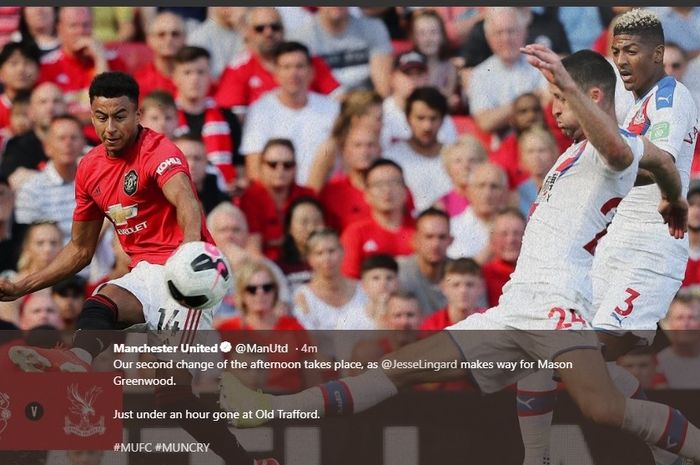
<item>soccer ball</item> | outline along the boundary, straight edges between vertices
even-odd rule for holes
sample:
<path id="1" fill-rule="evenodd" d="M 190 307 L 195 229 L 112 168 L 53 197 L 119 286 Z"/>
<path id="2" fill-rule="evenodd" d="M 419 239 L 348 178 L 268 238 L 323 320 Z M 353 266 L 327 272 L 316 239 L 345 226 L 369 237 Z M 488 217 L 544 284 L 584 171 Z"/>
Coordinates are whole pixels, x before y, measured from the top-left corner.
<path id="1" fill-rule="evenodd" d="M 189 242 L 182 245 L 170 256 L 165 265 L 165 276 L 166 284 L 171 295 L 177 302 L 189 308 L 196 309 L 204 309 L 213 307 L 219 303 L 232 286 L 231 268 L 226 258 L 220 250 L 212 244 L 201 242 Z"/>

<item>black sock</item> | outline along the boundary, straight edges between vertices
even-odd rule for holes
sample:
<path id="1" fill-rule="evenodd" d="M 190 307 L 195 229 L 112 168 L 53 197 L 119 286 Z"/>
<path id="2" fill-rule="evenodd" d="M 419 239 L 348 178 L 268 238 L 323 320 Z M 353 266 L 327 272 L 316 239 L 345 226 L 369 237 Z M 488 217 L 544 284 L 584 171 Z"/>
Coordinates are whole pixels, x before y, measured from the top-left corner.
<path id="1" fill-rule="evenodd" d="M 229 430 L 225 421 L 212 421 L 211 419 L 199 420 L 186 419 L 186 411 L 201 412 L 214 411 L 193 394 L 190 386 L 175 385 L 177 386 L 162 386 L 156 387 L 156 405 L 159 410 L 166 412 L 181 412 L 182 419 L 178 420 L 178 424 L 198 441 L 209 443 L 211 450 L 221 457 L 227 465 L 248 465 L 253 463 L 253 457 L 241 446 L 236 437 Z"/>
<path id="2" fill-rule="evenodd" d="M 74 342 L 74 347 L 86 350 L 94 358 L 106 349 L 112 338 L 112 334 L 115 328 L 118 317 L 118 309 L 116 305 L 112 300 L 105 296 L 100 294 L 96 294 L 86 300 L 77 321 L 76 326 L 78 330 L 75 335 Z"/>

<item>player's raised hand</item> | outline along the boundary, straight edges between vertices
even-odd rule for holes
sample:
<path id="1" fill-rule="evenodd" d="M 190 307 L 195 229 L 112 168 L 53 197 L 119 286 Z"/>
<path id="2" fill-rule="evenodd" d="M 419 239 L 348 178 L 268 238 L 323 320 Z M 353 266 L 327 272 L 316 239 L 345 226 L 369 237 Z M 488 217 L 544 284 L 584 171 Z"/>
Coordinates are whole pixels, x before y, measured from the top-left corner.
<path id="1" fill-rule="evenodd" d="M 577 86 L 564 67 L 559 56 L 546 46 L 539 44 L 530 44 L 520 49 L 527 57 L 528 63 L 540 70 L 547 80 L 561 89 L 571 88 Z"/>
<path id="2" fill-rule="evenodd" d="M 670 235 L 677 239 L 683 238 L 686 231 L 687 231 L 688 209 L 688 202 L 683 198 L 679 198 L 675 200 L 671 201 L 662 198 L 658 210 L 664 220 L 664 223 L 668 225 Z"/>

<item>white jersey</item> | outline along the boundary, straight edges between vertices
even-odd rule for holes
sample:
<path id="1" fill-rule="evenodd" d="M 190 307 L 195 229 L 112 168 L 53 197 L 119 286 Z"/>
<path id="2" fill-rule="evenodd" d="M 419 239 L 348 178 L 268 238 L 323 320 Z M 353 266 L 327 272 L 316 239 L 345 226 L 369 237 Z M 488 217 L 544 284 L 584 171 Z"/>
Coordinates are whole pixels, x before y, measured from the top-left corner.
<path id="1" fill-rule="evenodd" d="M 662 79 L 644 96 L 636 101 L 635 105 L 631 108 L 623 125 L 629 132 L 645 136 L 655 145 L 674 157 L 682 181 L 683 197 L 687 195 L 693 152 L 698 130 L 697 109 L 690 93 L 684 85 L 669 75 Z M 619 206 L 614 226 L 618 223 L 627 223 L 639 225 L 641 223 L 656 223 L 659 227 L 658 232 L 662 230 L 663 240 L 668 242 L 677 241 L 670 236 L 657 209 L 661 199 L 659 187 L 653 184 L 635 187 Z"/>
<path id="2" fill-rule="evenodd" d="M 632 150 L 634 157 L 632 164 L 623 171 L 616 171 L 609 166 L 595 148 L 586 140 L 574 144 L 562 154 L 547 175 L 531 211 L 531 215 L 523 239 L 522 247 L 516 268 L 503 293 L 521 288 L 545 288 L 567 300 L 566 304 L 585 312 L 589 311 L 592 298 L 592 286 L 589 274 L 597 242 L 603 235 L 615 212 L 616 207 L 633 186 L 638 169 L 638 164 L 643 152 L 643 143 L 637 136 L 621 129 L 620 133 Z"/>

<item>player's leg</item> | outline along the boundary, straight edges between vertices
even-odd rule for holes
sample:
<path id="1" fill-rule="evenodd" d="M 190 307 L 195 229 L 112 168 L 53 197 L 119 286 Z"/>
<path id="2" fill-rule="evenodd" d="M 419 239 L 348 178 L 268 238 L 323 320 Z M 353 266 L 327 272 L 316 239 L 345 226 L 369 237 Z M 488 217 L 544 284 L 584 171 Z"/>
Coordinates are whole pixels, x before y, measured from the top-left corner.
<path id="1" fill-rule="evenodd" d="M 516 406 L 518 418 L 524 449 L 523 465 L 547 465 L 551 464 L 549 449 L 553 412 L 556 399 L 556 383 L 553 379 L 553 370 L 542 369 L 518 381 L 517 386 Z"/>
<path id="2" fill-rule="evenodd" d="M 597 423 L 619 428 L 636 435 L 648 443 L 655 444 L 673 453 L 699 461 L 700 457 L 700 430 L 690 423 L 679 411 L 662 404 L 639 399 L 626 399 L 615 387 L 609 375 L 600 352 L 592 350 L 572 350 L 556 357 L 554 361 L 570 363 L 573 368 L 559 370 L 564 385 L 585 416 Z"/>

